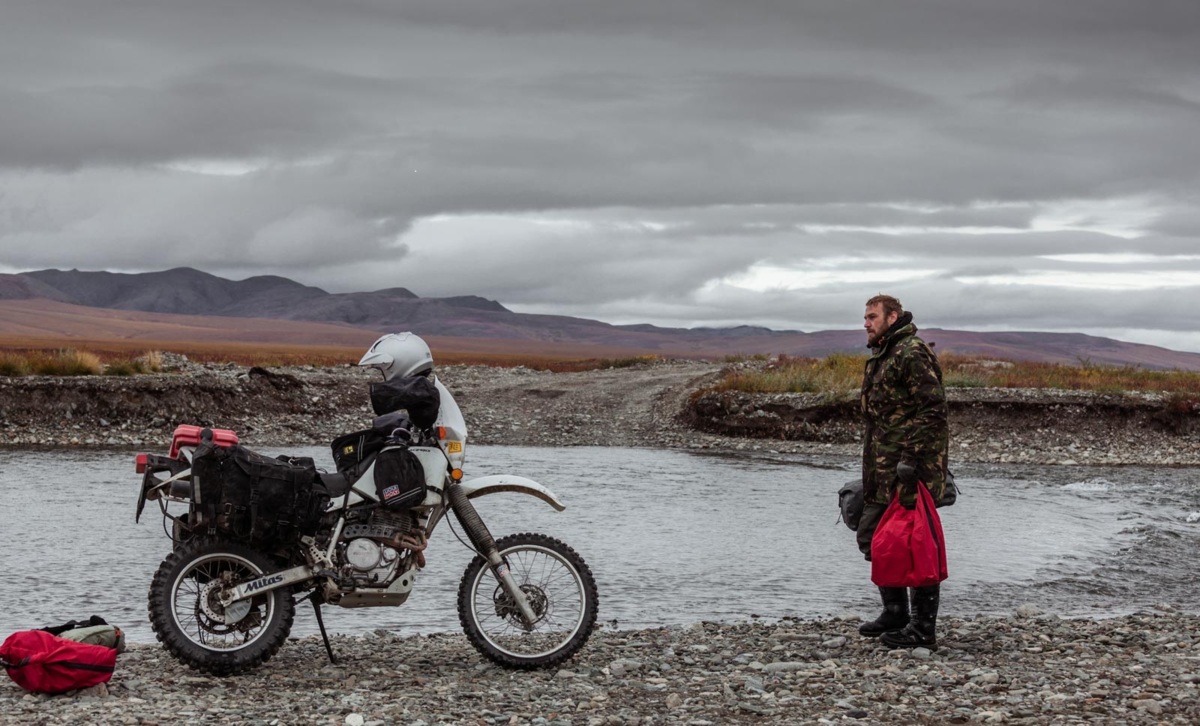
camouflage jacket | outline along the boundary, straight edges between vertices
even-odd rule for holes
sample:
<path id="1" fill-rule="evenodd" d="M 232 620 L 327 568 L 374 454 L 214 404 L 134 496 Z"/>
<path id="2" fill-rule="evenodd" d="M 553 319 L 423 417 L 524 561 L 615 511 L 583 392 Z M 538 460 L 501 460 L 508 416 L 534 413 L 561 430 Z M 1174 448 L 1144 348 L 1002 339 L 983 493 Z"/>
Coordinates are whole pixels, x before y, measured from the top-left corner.
<path id="1" fill-rule="evenodd" d="M 864 420 L 863 477 L 865 502 L 887 503 L 896 489 L 896 466 L 903 459 L 917 467 L 918 477 L 929 489 L 935 501 L 940 500 L 944 491 L 949 437 L 946 402 L 940 365 L 930 346 L 918 337 L 910 314 L 906 313 L 883 337 L 866 363 L 861 393 L 861 409 Z"/>

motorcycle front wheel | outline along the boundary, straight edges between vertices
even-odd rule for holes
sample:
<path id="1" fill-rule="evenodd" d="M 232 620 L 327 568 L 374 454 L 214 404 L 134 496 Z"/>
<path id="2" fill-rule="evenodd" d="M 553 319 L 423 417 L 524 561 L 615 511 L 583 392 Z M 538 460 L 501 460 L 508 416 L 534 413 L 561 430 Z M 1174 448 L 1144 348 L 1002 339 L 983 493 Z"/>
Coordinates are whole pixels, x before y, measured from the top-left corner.
<path id="1" fill-rule="evenodd" d="M 559 664 L 572 656 L 585 644 L 593 629 L 597 618 L 598 591 L 592 574 L 585 562 L 571 547 L 556 539 L 540 534 L 522 533 L 501 538 L 495 544 L 537 618 L 532 625 L 526 623 L 515 603 L 505 590 L 484 558 L 476 555 L 465 572 L 459 588 L 458 603 L 460 621 L 471 644 L 491 661 L 506 667 L 520 669 L 546 668 Z"/>
<path id="2" fill-rule="evenodd" d="M 225 609 L 217 596 L 225 588 L 251 580 L 278 569 L 269 557 L 246 546 L 217 540 L 197 539 L 182 543 L 165 558 L 154 575 L 149 592 L 149 614 L 153 630 L 166 649 L 183 663 L 195 669 L 216 675 L 236 675 L 261 665 L 275 654 L 289 635 L 294 617 L 294 602 L 289 589 L 270 591 L 236 603 Z"/>

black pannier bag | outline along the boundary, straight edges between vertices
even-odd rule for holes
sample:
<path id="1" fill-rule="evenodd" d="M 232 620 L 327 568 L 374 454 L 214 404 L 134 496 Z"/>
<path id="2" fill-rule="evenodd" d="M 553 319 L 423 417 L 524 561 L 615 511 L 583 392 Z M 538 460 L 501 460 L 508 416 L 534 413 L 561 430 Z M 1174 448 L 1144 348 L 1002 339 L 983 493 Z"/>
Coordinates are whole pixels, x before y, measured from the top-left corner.
<path id="1" fill-rule="evenodd" d="M 386 437 L 382 432 L 372 429 L 368 429 L 341 435 L 331 442 L 332 455 L 337 471 L 352 482 L 357 480 L 365 471 L 372 456 L 382 450 L 386 443 Z"/>
<path id="2" fill-rule="evenodd" d="M 404 409 L 417 427 L 427 430 L 436 421 L 440 406 L 440 394 L 433 382 L 428 378 L 420 376 L 409 376 L 371 384 L 370 395 L 372 405 L 375 415 L 380 416 Z"/>
<path id="3" fill-rule="evenodd" d="M 374 478 L 377 493 L 382 504 L 389 509 L 406 509 L 420 504 L 425 497 L 426 491 L 425 473 L 421 461 L 410 451 L 402 446 L 385 450 L 375 459 Z"/>
<path id="4" fill-rule="evenodd" d="M 258 544 L 288 542 L 300 536 L 315 534 L 329 499 L 311 458 L 268 457 L 239 445 L 223 448 L 202 445 L 196 451 L 191 470 L 195 481 L 193 500 L 203 516 L 202 526 L 215 529 L 233 538 Z"/>

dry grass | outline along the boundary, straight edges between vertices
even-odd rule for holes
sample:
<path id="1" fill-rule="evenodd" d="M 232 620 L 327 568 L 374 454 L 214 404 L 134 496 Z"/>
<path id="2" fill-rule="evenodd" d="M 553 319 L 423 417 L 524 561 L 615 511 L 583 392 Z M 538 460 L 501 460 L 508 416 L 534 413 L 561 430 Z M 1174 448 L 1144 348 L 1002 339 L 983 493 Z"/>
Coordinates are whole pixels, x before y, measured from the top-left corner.
<path id="1" fill-rule="evenodd" d="M 948 354 L 940 357 L 946 387 L 986 387 L 1084 390 L 1102 392 L 1148 391 L 1168 392 L 1178 396 L 1182 407 L 1200 398 L 1200 372 L 1151 370 L 1130 366 L 1103 366 L 1082 362 L 1076 366 L 1046 363 L 1002 361 Z M 757 371 L 732 371 L 714 388 L 759 393 L 790 392 L 851 392 L 860 389 L 866 356 L 835 354 L 822 359 L 780 357 Z"/>
<path id="2" fill-rule="evenodd" d="M 0 338 L 0 356 L 35 356 L 65 348 L 85 350 L 97 355 L 105 365 L 117 361 L 132 361 L 140 359 L 147 370 L 161 370 L 163 353 L 168 352 L 185 355 L 190 359 L 198 362 L 219 363 L 231 362 L 246 365 L 276 366 L 281 365 L 305 365 L 328 366 L 357 362 L 367 347 L 293 345 L 289 344 L 266 344 L 255 342 L 224 342 L 218 343 L 112 339 L 56 338 L 5 336 Z"/>
<path id="3" fill-rule="evenodd" d="M 9 352 L 0 354 L 0 375 L 11 376 L 36 375 L 63 376 L 98 375 L 105 369 L 100 357 L 90 352 L 67 349 L 54 351 L 37 351 L 25 354 Z"/>
<path id="4" fill-rule="evenodd" d="M 140 361 L 149 372 L 156 372 L 161 371 L 163 358 L 161 352 L 156 350 L 146 352 L 140 359 L 134 359 Z"/>
<path id="5" fill-rule="evenodd" d="M 106 365 L 104 371 L 105 375 L 118 376 L 126 376 L 150 373 L 156 373 L 161 371 L 161 354 L 154 357 L 145 356 L 127 360 L 115 360 Z"/>
<path id="6" fill-rule="evenodd" d="M 28 357 L 23 355 L 9 352 L 4 352 L 0 354 L 0 376 L 5 376 L 9 377 L 30 375 L 32 371 Z"/>
<path id="7" fill-rule="evenodd" d="M 122 376 L 156 372 L 161 370 L 161 353 L 152 351 L 135 358 L 117 358 L 111 355 L 102 355 L 95 352 L 72 349 L 53 350 L 9 351 L 0 352 L 0 376 L 16 377 L 31 375 L 57 376 L 110 375 Z"/>
<path id="8" fill-rule="evenodd" d="M 984 386 L 1007 388 L 1047 388 L 1104 392 L 1153 391 L 1200 395 L 1200 371 L 1153 370 L 1132 366 L 1095 365 L 1083 360 L 1077 365 L 1023 362 L 991 361 L 979 358 L 948 355 L 942 359 L 947 386 L 971 387 L 981 381 Z"/>
<path id="9" fill-rule="evenodd" d="M 821 359 L 781 357 L 766 364 L 762 369 L 744 371 L 734 370 L 714 387 L 718 390 L 733 390 L 757 393 L 772 393 L 787 392 L 792 393 L 845 392 L 859 389 L 865 357 L 845 354 L 834 354 Z"/>

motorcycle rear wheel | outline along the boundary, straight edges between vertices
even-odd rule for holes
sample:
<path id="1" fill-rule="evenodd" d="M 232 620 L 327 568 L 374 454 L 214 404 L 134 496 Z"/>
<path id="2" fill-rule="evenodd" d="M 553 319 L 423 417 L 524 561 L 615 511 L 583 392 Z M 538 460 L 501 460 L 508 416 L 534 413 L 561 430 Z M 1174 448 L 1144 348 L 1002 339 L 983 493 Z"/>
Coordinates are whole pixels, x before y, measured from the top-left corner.
<path id="1" fill-rule="evenodd" d="M 153 577 L 148 596 L 149 614 L 153 630 L 166 649 L 181 662 L 197 670 L 221 676 L 243 673 L 269 660 L 285 642 L 294 620 L 294 603 L 291 591 L 285 588 L 256 595 L 249 600 L 249 607 L 236 602 L 227 612 L 215 598 L 217 588 L 245 582 L 278 569 L 277 565 L 266 555 L 243 545 L 212 539 L 197 539 L 182 543 L 164 559 Z"/>
<path id="2" fill-rule="evenodd" d="M 506 667 L 526 670 L 552 667 L 570 658 L 587 642 L 597 619 L 598 591 L 590 568 L 573 549 L 559 540 L 541 534 L 523 533 L 500 538 L 495 544 L 539 619 L 528 629 L 516 607 L 482 556 L 476 556 L 466 569 L 459 588 L 458 603 L 460 622 L 471 644 L 491 661 Z"/>

